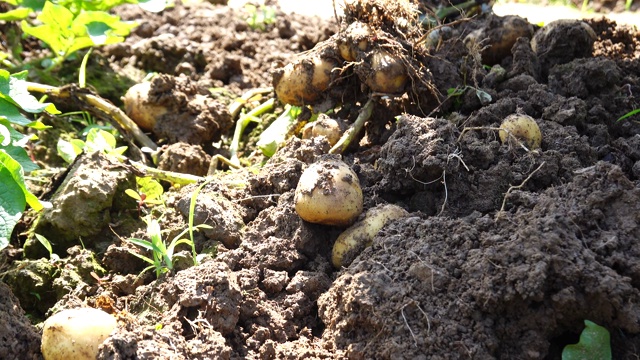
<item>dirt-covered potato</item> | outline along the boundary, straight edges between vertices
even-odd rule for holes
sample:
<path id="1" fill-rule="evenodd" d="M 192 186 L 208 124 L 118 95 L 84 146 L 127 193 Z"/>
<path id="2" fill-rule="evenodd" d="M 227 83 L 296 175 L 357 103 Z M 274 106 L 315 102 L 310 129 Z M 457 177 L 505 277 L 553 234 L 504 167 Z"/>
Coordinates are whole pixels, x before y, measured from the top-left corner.
<path id="1" fill-rule="evenodd" d="M 402 58 L 382 49 L 377 49 L 372 51 L 369 59 L 370 69 L 364 80 L 365 84 L 374 92 L 393 94 L 402 92 L 409 78 L 405 64 L 402 62 Z"/>
<path id="2" fill-rule="evenodd" d="M 117 323 L 115 317 L 103 311 L 92 308 L 65 309 L 45 320 L 42 337 L 41 350 L 45 360 L 92 360 L 96 358 L 100 346 L 116 327 Z"/>
<path id="3" fill-rule="evenodd" d="M 346 226 L 354 222 L 363 210 L 363 196 L 358 177 L 348 165 L 334 156 L 326 156 L 308 167 L 303 173 L 295 191 L 295 210 L 302 219 L 309 222 L 327 225 Z"/>
<path id="4" fill-rule="evenodd" d="M 302 131 L 302 137 L 305 139 L 309 139 L 320 136 L 324 136 L 328 141 L 331 146 L 335 145 L 342 135 L 344 130 L 341 122 L 324 114 L 320 114 L 317 120 L 306 124 Z"/>
<path id="5" fill-rule="evenodd" d="M 157 118 L 165 114 L 168 110 L 163 106 L 157 105 L 149 103 L 148 98 L 151 86 L 151 82 L 144 82 L 135 85 L 128 89 L 123 98 L 125 108 L 125 112 L 141 129 L 149 131 L 152 130 L 155 125 Z"/>
<path id="6" fill-rule="evenodd" d="M 332 78 L 332 71 L 337 65 L 335 61 L 331 59 L 317 56 L 310 58 L 304 58 L 289 64 L 275 72 L 273 82 L 276 94 L 281 101 L 287 104 L 297 106 L 301 106 L 312 103 L 319 99 L 329 86 Z"/>
<path id="7" fill-rule="evenodd" d="M 332 263 L 337 268 L 344 266 L 348 266 L 353 259 L 365 248 L 371 245 L 374 237 L 388 222 L 408 215 L 408 212 L 399 206 L 391 204 L 385 204 L 374 207 L 368 210 L 363 219 L 350 227 L 340 234 L 335 243 L 332 252 Z"/>
<path id="8" fill-rule="evenodd" d="M 502 143 L 508 142 L 509 143 L 513 143 L 514 137 L 523 143 L 528 149 L 535 149 L 540 147 L 542 139 L 540 128 L 534 119 L 528 115 L 518 114 L 513 114 L 504 119 L 500 127 L 499 136 Z"/>
<path id="9" fill-rule="evenodd" d="M 369 46 L 369 37 L 372 31 L 368 25 L 358 21 L 357 21 L 350 24 L 345 31 L 344 37 L 339 37 L 337 41 L 340 54 L 343 59 L 347 61 L 357 61 L 358 53 L 366 51 Z"/>

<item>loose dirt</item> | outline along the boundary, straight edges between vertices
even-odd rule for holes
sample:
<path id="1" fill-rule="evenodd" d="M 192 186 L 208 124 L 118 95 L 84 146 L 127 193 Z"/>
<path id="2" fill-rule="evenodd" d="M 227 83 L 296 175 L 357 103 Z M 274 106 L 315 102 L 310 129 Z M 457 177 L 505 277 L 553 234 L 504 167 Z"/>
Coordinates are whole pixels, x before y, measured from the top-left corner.
<path id="1" fill-rule="evenodd" d="M 218 172 L 199 192 L 192 223 L 210 226 L 194 235 L 200 265 L 194 266 L 190 247 L 177 247 L 175 271 L 157 277 L 153 270 L 140 275 L 147 264 L 130 252 L 140 250 L 125 239 L 146 237 L 140 205 L 123 193 L 134 186 L 135 169 L 100 154 L 81 155 L 46 196 L 55 205 L 36 222 L 36 232 L 47 235 L 61 259 L 53 263 L 42 246 L 22 233 L 31 220 L 27 218 L 1 256 L 0 321 L 0 358 L 40 358 L 38 329 L 33 325 L 57 310 L 81 306 L 99 307 L 118 316 L 121 326 L 100 348 L 98 359 L 296 359 L 300 358 L 399 359 L 559 359 L 564 345 L 576 343 L 587 319 L 609 329 L 614 359 L 636 359 L 640 345 L 640 118 L 617 119 L 640 106 L 640 31 L 602 18 L 560 23 L 556 29 L 542 28 L 519 18 L 480 14 L 472 20 L 455 22 L 415 58 L 431 87 L 419 105 L 409 93 L 375 97 L 372 119 L 342 157 L 357 174 L 363 189 L 365 210 L 386 202 L 404 207 L 411 215 L 388 223 L 346 269 L 334 269 L 330 261 L 332 245 L 344 229 L 303 222 L 293 208 L 294 191 L 303 170 L 331 149 L 325 138 L 301 139 L 294 135 L 269 160 L 255 151 L 255 140 L 263 125 L 251 125 L 240 157 L 259 166 Z M 176 7 L 155 15 L 127 5 L 117 11 L 124 18 L 141 24 L 125 42 L 96 49 L 93 71 L 112 71 L 135 82 L 151 71 L 163 74 L 152 82 L 153 100 L 171 108 L 150 134 L 163 148 L 159 168 L 205 176 L 217 154 L 228 156 L 234 121 L 226 106 L 246 91 L 272 85 L 272 72 L 341 30 L 335 20 L 276 12 L 276 21 L 260 31 L 247 25 L 248 10 L 205 2 L 185 5 L 176 2 Z M 162 214 L 163 238 L 171 239 L 188 226 L 190 198 L 200 183 L 176 188 L 167 186 L 167 201 L 153 212 Z M 534 117 L 543 135 L 541 149 L 531 149 L 500 143 L 496 129 L 504 118 L 518 112 Z M 366 87 L 350 79 L 326 94 L 336 109 L 333 115 L 352 123 L 371 94 Z M 108 98 L 119 106 L 124 89 Z"/>

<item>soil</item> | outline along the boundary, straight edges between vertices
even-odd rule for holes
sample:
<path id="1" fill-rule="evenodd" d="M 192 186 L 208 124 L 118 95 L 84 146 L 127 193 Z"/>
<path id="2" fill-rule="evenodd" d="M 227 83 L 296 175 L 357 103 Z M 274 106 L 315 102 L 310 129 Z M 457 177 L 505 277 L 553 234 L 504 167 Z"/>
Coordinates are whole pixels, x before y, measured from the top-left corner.
<path id="1" fill-rule="evenodd" d="M 294 193 L 302 172 L 332 148 L 325 137 L 302 139 L 295 134 L 269 159 L 254 147 L 263 124 L 250 124 L 239 153 L 243 168 L 228 168 L 217 159 L 228 154 L 236 117 L 228 106 L 248 90 L 272 86 L 272 72 L 295 60 L 297 55 L 338 38 L 341 27 L 335 20 L 276 12 L 276 22 L 256 30 L 247 25 L 248 9 L 206 2 L 183 5 L 177 1 L 175 7 L 154 15 L 127 4 L 116 11 L 123 18 L 141 23 L 125 42 L 95 49 L 92 72 L 116 73 L 130 85 L 151 71 L 161 74 L 153 80 L 149 101 L 169 108 L 149 134 L 162 147 L 158 168 L 201 176 L 213 173 L 206 181 L 179 187 L 166 184 L 164 205 L 141 204 L 123 193 L 135 187 L 136 168 L 99 153 L 81 155 L 42 195 L 54 205 L 40 214 L 26 213 L 9 246 L 0 255 L 0 358 L 40 359 L 38 323 L 58 310 L 83 306 L 102 308 L 118 317 L 120 326 L 100 347 L 98 359 L 342 359 L 559 359 L 565 345 L 577 342 L 587 319 L 609 329 L 614 359 L 637 359 L 640 341 L 640 115 L 617 120 L 640 105 L 640 31 L 606 20 L 564 21 L 541 28 L 520 18 L 480 14 L 472 20 L 451 19 L 448 29 L 414 52 L 405 52 L 423 31 L 399 33 L 393 7 L 377 25 L 389 36 L 375 41 L 396 41 L 419 80 L 395 94 L 372 94 L 356 70 L 336 83 L 312 109 L 330 106 L 339 119 L 353 124 L 363 104 L 373 98 L 373 113 L 362 133 L 341 157 L 357 173 L 364 196 L 364 211 L 385 202 L 402 206 L 410 215 L 387 223 L 372 241 L 347 267 L 335 269 L 331 263 L 332 245 L 344 228 L 305 222 L 295 212 Z M 143 251 L 126 239 L 146 238 L 145 212 L 160 218 L 163 240 L 172 240 L 188 227 L 191 197 L 198 190 L 192 224 L 208 226 L 194 233 L 196 267 L 190 246 L 177 246 L 174 270 L 159 275 L 135 254 Z M 501 142 L 496 129 L 504 118 L 515 113 L 533 116 L 544 136 L 539 150 Z M 57 259 L 27 233 L 29 229 L 50 239 Z M 104 96 L 120 107 L 125 88 L 115 92 L 113 82 Z M 274 95 L 269 93 L 247 100 L 247 107 Z M 362 0 L 362 4 L 385 7 L 386 1 Z M 359 9 L 346 16 L 358 17 L 372 12 Z"/>

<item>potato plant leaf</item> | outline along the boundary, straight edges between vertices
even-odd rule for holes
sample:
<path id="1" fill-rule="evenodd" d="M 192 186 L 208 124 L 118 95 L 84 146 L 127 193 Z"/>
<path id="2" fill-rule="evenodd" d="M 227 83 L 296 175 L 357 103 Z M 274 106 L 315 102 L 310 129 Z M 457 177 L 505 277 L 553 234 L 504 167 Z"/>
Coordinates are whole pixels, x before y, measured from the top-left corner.
<path id="1" fill-rule="evenodd" d="M 562 355 L 562 360 L 611 360 L 612 357 L 610 343 L 610 335 L 607 329 L 588 320 L 584 320 L 585 328 L 581 334 L 580 341 L 576 344 L 567 345 L 563 350 Z"/>
<path id="2" fill-rule="evenodd" d="M 26 197 L 19 180 L 14 177 L 14 172 L 20 169 L 19 164 L 5 153 L 4 151 L 0 150 L 0 182 L 4 191 L 0 191 L 0 250 L 7 246 L 13 229 L 21 217 L 26 205 Z"/>
<path id="3" fill-rule="evenodd" d="M 59 62 L 78 50 L 96 45 L 111 44 L 121 42 L 137 24 L 121 21 L 119 17 L 103 11 L 83 11 L 76 14 L 66 7 L 62 5 L 46 2 L 41 12 L 37 18 L 42 24 L 37 26 L 31 26 L 27 21 L 22 21 L 22 28 L 24 33 L 35 37 L 46 43 L 54 53 Z"/>

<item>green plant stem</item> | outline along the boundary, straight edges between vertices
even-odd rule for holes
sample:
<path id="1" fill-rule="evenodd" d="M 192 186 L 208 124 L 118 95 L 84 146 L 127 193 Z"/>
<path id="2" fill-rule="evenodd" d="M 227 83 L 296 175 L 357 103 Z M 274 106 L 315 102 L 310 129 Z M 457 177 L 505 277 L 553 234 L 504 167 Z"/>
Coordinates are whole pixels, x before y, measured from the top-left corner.
<path id="1" fill-rule="evenodd" d="M 271 87 L 267 88 L 255 88 L 248 91 L 244 93 L 241 97 L 234 100 L 229 106 L 229 112 L 234 119 L 239 113 L 241 109 L 249 100 L 255 96 L 272 92 L 274 89 Z"/>
<path id="2" fill-rule="evenodd" d="M 238 156 L 238 152 L 240 140 L 244 131 L 248 124 L 252 121 L 256 121 L 256 118 L 263 114 L 272 110 L 275 103 L 275 99 L 271 98 L 238 119 L 229 151 L 230 151 L 230 162 L 238 167 L 240 164 Z"/>
<path id="3" fill-rule="evenodd" d="M 155 151 L 157 150 L 157 145 L 145 134 L 141 130 L 134 121 L 129 118 L 123 111 L 106 100 L 98 96 L 86 92 L 72 91 L 70 87 L 55 87 L 36 83 L 28 82 L 27 87 L 29 91 L 45 94 L 52 97 L 65 98 L 75 98 L 88 105 L 86 110 L 90 111 L 96 109 L 106 114 L 118 124 L 124 130 L 130 132 L 136 141 L 141 145 Z"/>
<path id="4" fill-rule="evenodd" d="M 195 183 L 204 179 L 203 177 L 187 174 L 157 169 L 129 159 L 124 156 L 120 155 L 115 157 L 134 168 L 137 173 L 136 176 L 143 177 L 149 176 L 157 180 L 163 180 L 174 184 L 185 185 Z"/>
<path id="5" fill-rule="evenodd" d="M 332 148 L 329 151 L 330 154 L 339 154 L 343 153 L 355 138 L 362 129 L 366 121 L 371 117 L 373 110 L 374 106 L 374 102 L 372 98 L 367 101 L 367 102 L 360 111 L 359 115 L 355 121 Z"/>

